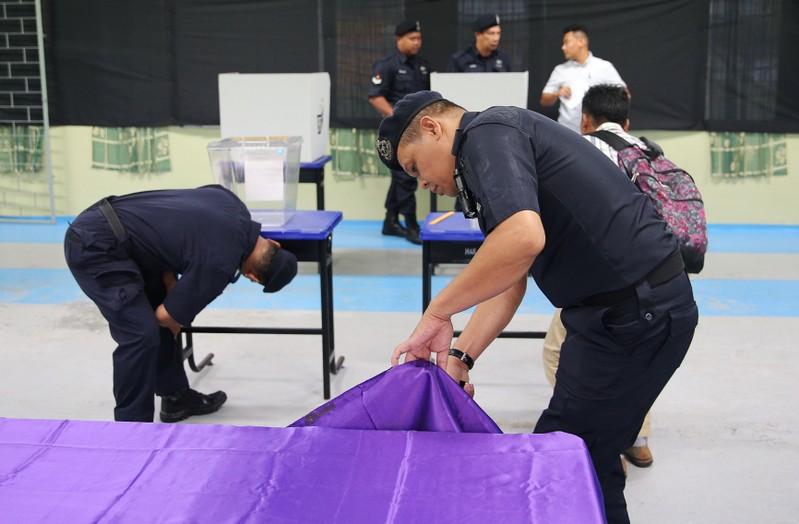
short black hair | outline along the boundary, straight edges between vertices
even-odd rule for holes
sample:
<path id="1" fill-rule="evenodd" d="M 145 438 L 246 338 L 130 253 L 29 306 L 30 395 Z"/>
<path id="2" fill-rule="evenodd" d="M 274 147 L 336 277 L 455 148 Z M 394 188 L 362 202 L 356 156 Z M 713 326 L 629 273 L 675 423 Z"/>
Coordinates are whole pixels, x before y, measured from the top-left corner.
<path id="1" fill-rule="evenodd" d="M 563 30 L 564 35 L 570 32 L 581 32 L 588 36 L 588 29 L 585 25 L 581 24 L 573 24 L 566 26 Z"/>
<path id="2" fill-rule="evenodd" d="M 606 120 L 624 126 L 628 119 L 630 103 L 629 96 L 624 86 L 607 84 L 601 84 L 590 87 L 586 93 L 582 101 L 582 112 L 597 121 Z"/>

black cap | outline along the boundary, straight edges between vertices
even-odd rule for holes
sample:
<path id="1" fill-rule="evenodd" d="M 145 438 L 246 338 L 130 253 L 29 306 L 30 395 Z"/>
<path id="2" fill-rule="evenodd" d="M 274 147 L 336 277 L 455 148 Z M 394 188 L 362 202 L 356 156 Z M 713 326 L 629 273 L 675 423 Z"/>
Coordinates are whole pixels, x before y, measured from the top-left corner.
<path id="1" fill-rule="evenodd" d="M 384 118 L 379 126 L 376 148 L 383 163 L 393 171 L 404 171 L 402 167 L 398 162 L 396 156 L 398 144 L 405 130 L 416 115 L 427 106 L 443 98 L 440 93 L 433 91 L 420 91 L 407 95 L 397 102 L 394 106 L 392 115 Z"/>
<path id="2" fill-rule="evenodd" d="M 477 18 L 472 25 L 473 31 L 478 32 L 482 32 L 491 27 L 500 25 L 500 18 L 498 14 L 484 14 Z"/>
<path id="3" fill-rule="evenodd" d="M 295 255 L 281 248 L 274 255 L 267 273 L 263 291 L 265 293 L 271 293 L 276 292 L 292 281 L 297 273 L 297 260 Z"/>
<path id="4" fill-rule="evenodd" d="M 404 21 L 396 26 L 395 33 L 396 36 L 402 36 L 408 33 L 413 32 L 420 32 L 421 30 L 420 23 L 417 21 Z"/>

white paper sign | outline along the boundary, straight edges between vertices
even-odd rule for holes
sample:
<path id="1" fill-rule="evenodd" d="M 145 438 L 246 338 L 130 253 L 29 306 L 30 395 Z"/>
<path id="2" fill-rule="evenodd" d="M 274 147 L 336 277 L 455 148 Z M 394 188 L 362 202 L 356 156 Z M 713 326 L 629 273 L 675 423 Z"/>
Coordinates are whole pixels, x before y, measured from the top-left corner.
<path id="1" fill-rule="evenodd" d="M 247 200 L 252 201 L 278 201 L 284 199 L 284 183 L 283 170 L 284 162 L 280 160 L 252 159 L 245 159 L 245 195 Z"/>
<path id="2" fill-rule="evenodd" d="M 581 107 L 584 96 L 590 86 L 586 80 L 579 78 L 572 81 L 568 86 L 571 90 L 571 95 L 568 99 L 562 97 L 560 98 L 561 102 L 571 109 Z"/>

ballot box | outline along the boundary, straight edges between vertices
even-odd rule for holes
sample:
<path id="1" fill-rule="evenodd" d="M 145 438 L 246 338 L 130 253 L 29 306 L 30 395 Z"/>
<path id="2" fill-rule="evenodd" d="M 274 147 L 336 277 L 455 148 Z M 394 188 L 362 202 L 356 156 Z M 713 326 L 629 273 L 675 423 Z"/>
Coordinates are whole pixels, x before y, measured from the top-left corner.
<path id="1" fill-rule="evenodd" d="M 302 137 L 303 142 L 300 162 L 307 163 L 313 162 L 328 154 L 329 144 L 330 78 L 327 72 L 315 73 L 291 73 L 255 74 L 223 73 L 218 76 L 221 137 L 281 136 L 285 135 Z"/>
<path id="2" fill-rule="evenodd" d="M 273 137 L 227 138 L 212 142 L 207 147 L 214 181 L 236 194 L 250 209 L 254 220 L 265 226 L 281 226 L 289 220 L 296 209 L 302 138 L 295 136 Z"/>
<path id="3" fill-rule="evenodd" d="M 432 72 L 431 77 L 431 89 L 440 92 L 443 97 L 463 107 L 468 111 L 482 111 L 492 106 L 513 106 L 523 108 L 527 107 L 529 72 L 523 72 L 497 73 L 442 73 Z"/>

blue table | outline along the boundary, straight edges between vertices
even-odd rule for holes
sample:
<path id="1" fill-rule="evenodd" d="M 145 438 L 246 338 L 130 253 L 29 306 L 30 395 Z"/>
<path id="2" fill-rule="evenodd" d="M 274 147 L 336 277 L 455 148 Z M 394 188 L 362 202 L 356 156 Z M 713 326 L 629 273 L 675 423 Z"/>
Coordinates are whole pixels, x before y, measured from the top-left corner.
<path id="1" fill-rule="evenodd" d="M 448 213 L 442 212 L 434 212 L 428 214 L 424 223 L 421 228 L 420 237 L 422 241 L 423 276 L 423 299 L 422 310 L 425 311 L 431 300 L 431 286 L 434 269 L 436 264 L 468 264 L 484 241 L 485 237 L 479 228 L 476 219 L 467 219 L 461 212 L 457 212 L 435 224 L 430 224 Z M 505 338 L 544 338 L 547 332 L 535 331 L 503 331 L 498 337 Z M 461 332 L 455 330 L 455 336 L 459 336 Z"/>
<path id="2" fill-rule="evenodd" d="M 203 327 L 189 326 L 183 329 L 186 335 L 186 344 L 183 349 L 184 355 L 193 371 L 199 371 L 206 365 L 212 364 L 213 353 L 207 354 L 199 364 L 195 364 L 193 352 L 194 348 L 192 334 L 201 333 L 322 335 L 323 384 L 324 398 L 330 399 L 330 374 L 336 374 L 342 365 L 344 357 L 336 359 L 334 344 L 333 277 L 332 268 L 332 230 L 342 221 L 342 213 L 337 211 L 316 211 L 300 210 L 294 212 L 290 219 L 281 226 L 262 225 L 261 235 L 280 242 L 281 246 L 294 254 L 299 261 L 317 261 L 320 278 L 321 308 L 321 328 L 256 328 L 234 327 Z M 271 213 L 267 211 L 253 211 L 253 220 L 259 220 L 259 215 Z M 271 221 L 261 219 L 267 224 Z"/>
<path id="3" fill-rule="evenodd" d="M 304 163 L 300 163 L 299 180 L 300 183 L 316 183 L 316 188 L 317 210 L 325 210 L 324 181 L 324 165 L 332 159 L 331 155 L 327 155 L 318 158 L 312 162 Z"/>

